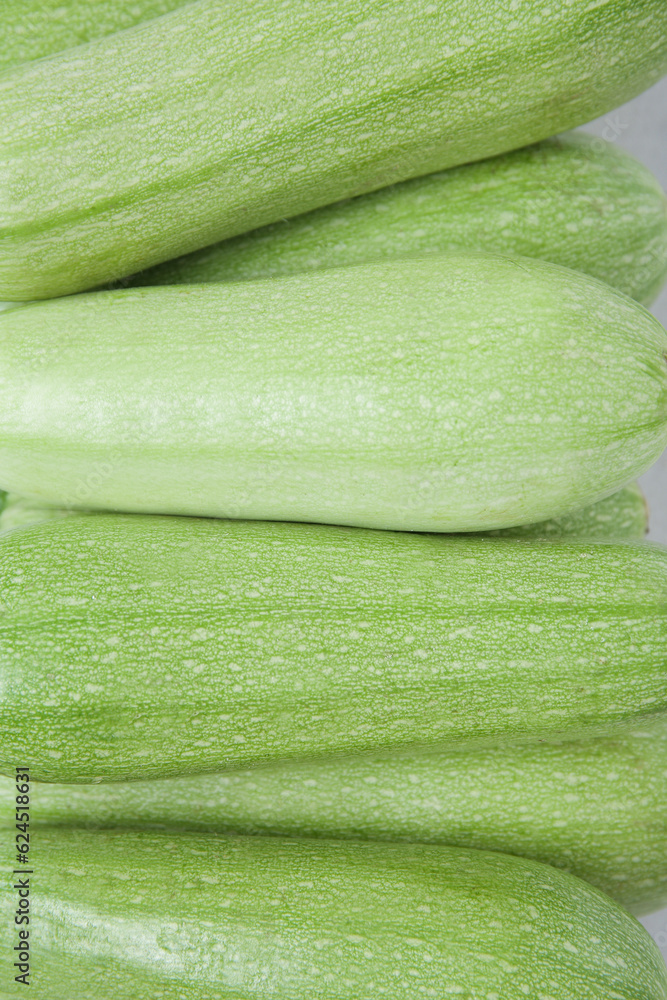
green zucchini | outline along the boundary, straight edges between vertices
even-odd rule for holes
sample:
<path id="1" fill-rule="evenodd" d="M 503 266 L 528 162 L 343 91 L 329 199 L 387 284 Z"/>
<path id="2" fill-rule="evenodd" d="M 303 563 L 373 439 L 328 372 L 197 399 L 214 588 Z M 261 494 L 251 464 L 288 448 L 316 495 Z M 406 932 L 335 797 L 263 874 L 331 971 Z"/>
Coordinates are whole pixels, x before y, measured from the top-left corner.
<path id="1" fill-rule="evenodd" d="M 0 712 L 0 772 L 9 774 L 16 764 L 30 766 L 33 779 L 67 782 L 177 776 L 280 760 L 432 746 L 466 746 L 603 733 L 667 713 L 665 675 L 667 550 L 648 543 L 555 543 L 381 532 L 314 525 L 121 515 L 92 515 L 44 522 L 0 535 L 0 564 L 3 568 Z M 16 705 L 21 702 L 21 726 L 16 725 Z"/>
<path id="2" fill-rule="evenodd" d="M 491 537 L 565 539 L 575 538 L 624 539 L 641 539 L 647 534 L 649 515 L 646 500 L 638 483 L 633 483 L 614 494 L 592 505 L 552 520 L 489 531 L 485 533 Z M 19 511 L 13 512 L 16 503 L 10 496 L 5 509 L 0 515 L 0 530 L 7 530 L 19 516 Z"/>
<path id="3" fill-rule="evenodd" d="M 667 906 L 667 723 L 620 736 L 569 743 L 406 753 L 287 763 L 246 771 L 157 780 L 82 785 L 35 783 L 31 786 L 32 826 L 38 843 L 43 825 L 119 828 L 143 827 L 163 830 L 427 842 L 512 853 L 556 866 L 592 883 L 638 916 Z M 4 827 L 14 823 L 15 781 L 0 778 L 0 817 Z"/>
<path id="4" fill-rule="evenodd" d="M 132 28 L 9 70 L 0 77 L 0 299 L 21 300 L 51 297 L 90 288 L 234 235 L 351 196 L 526 145 L 603 114 L 657 82 L 667 70 L 664 0 L 555 0 L 537 14 L 533 0 L 414 1 L 409 8 L 382 0 L 339 0 L 333 4 L 234 0 L 200 0 Z"/>
<path id="5" fill-rule="evenodd" d="M 557 539 L 562 538 L 578 538 L 625 539 L 636 540 L 644 537 L 648 529 L 648 510 L 645 498 L 638 484 L 633 483 L 609 497 L 590 506 L 553 520 L 480 533 L 490 536 Z M 36 500 L 27 499 L 16 494 L 1 494 L 0 499 L 0 532 L 10 530 L 16 527 L 61 517 L 90 513 L 81 509 L 48 507 Z"/>
<path id="6" fill-rule="evenodd" d="M 303 520 L 402 530 L 477 531 L 548 520 L 607 497 L 652 464 L 667 444 L 667 333 L 644 308 L 592 278 L 540 261 L 487 254 L 443 254 L 342 268 L 253 282 L 130 289 L 95 293 L 21 307 L 0 315 L 0 487 L 57 506 L 277 520 Z"/>
<path id="7" fill-rule="evenodd" d="M 2 20 L 0 24 L 0 73 L 28 61 L 43 58 L 52 54 L 130 27 L 184 5 L 187 0 L 95 0 L 94 5 L 88 0 L 2 0 Z"/>
<path id="8" fill-rule="evenodd" d="M 305 997 L 315 1000 L 412 1000 L 419 996 L 557 1000 L 666 1000 L 667 971 L 656 945 L 641 925 L 617 904 L 587 883 L 539 863 L 498 854 L 416 844 L 345 843 L 134 832 L 88 831 L 41 828 L 35 850 L 35 874 L 28 876 L 31 892 L 29 953 L 32 957 L 31 996 L 36 1000 L 67 1000 L 85 987 L 85 1000 L 292 1000 Z M 0 893 L 0 938 L 8 956 L 20 942 L 13 920 L 19 891 L 7 878 Z M 7 995 L 20 995 L 23 985 L 17 983 Z"/>
<path id="9" fill-rule="evenodd" d="M 46 506 L 39 502 L 10 493 L 3 496 L 2 505 L 0 509 L 0 531 L 7 531 L 21 526 L 73 515 L 81 515 L 88 512 L 81 510 Z M 632 512 L 627 506 L 627 516 L 628 532 L 631 528 Z M 637 524 L 637 537 L 639 537 L 639 525 Z M 608 503 L 615 498 L 610 498 L 604 503 Z M 619 507 L 619 517 L 623 517 Z M 635 537 L 634 533 L 627 537 Z"/>
<path id="10" fill-rule="evenodd" d="M 443 251 L 484 250 L 544 259 L 591 275 L 645 303 L 653 300 L 667 276 L 667 199 L 655 178 L 643 165 L 618 147 L 582 133 L 572 133 L 514 152 L 409 181 L 271 225 L 152 268 L 128 282 L 142 285 L 253 279 L 410 254 Z"/>

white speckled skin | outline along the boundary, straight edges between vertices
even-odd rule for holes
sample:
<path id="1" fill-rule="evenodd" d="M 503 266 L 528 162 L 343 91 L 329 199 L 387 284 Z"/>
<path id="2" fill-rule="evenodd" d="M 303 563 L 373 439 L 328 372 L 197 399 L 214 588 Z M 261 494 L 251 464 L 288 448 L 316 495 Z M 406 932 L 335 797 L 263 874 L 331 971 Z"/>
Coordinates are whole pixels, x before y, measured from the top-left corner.
<path id="1" fill-rule="evenodd" d="M 475 745 L 605 732 L 667 712 L 667 551 L 647 543 L 547 543 L 371 531 L 313 525 L 120 515 L 94 515 L 50 521 L 0 535 L 3 615 L 0 661 L 0 770 L 7 774 L 18 761 L 29 766 L 34 780 L 68 781 L 117 780 L 206 772 L 283 759 L 427 746 Z"/>
<path id="2" fill-rule="evenodd" d="M 5 71 L 22 63 L 41 58 L 130 27 L 184 5 L 187 0 L 93 0 L 30 0 L 2 0 L 2 18 L 0 22 L 0 71 Z"/>
<path id="3" fill-rule="evenodd" d="M 589 274 L 645 303 L 652 301 L 664 283 L 667 272 L 667 199 L 653 175 L 630 155 L 604 140 L 573 132 L 502 156 L 409 181 L 277 223 L 149 269 L 129 282 L 141 285 L 250 279 L 426 252 L 484 250 L 543 259 Z"/>
<path id="4" fill-rule="evenodd" d="M 133 28 L 8 71 L 0 80 L 0 299 L 35 299 L 82 290 L 267 223 L 402 180 L 516 148 L 594 118 L 655 83 L 667 69 L 667 11 L 663 0 L 555 0 L 539 11 L 533 0 L 443 0 L 437 3 L 388 0 L 254 0 L 250 17 L 246 0 L 201 0 Z"/>
<path id="5" fill-rule="evenodd" d="M 156 780 L 91 784 L 34 783 L 31 788 L 32 826 L 53 824 L 88 828 L 143 827 L 163 830 L 427 842 L 511 853 L 554 865 L 587 880 L 636 914 L 651 913 L 667 903 L 667 722 L 628 734 L 577 742 L 422 752 L 283 763 L 245 771 Z M 0 778 L 0 825 L 12 826 L 16 791 L 14 779 Z"/>
<path id="6" fill-rule="evenodd" d="M 535 862 L 498 854 L 416 844 L 371 844 L 135 832 L 97 832 L 41 828 L 35 851 L 39 874 L 34 876 L 33 903 L 37 917 L 34 939 L 34 1000 L 65 1000 L 84 988 L 86 1000 L 290 1000 L 360 1000 L 464 997 L 470 1000 L 666 1000 L 667 970 L 654 942 L 636 920 L 606 896 L 584 882 Z M 7 952 L 14 943 L 12 918 L 16 897 L 6 881 L 0 896 L 0 938 Z"/>
<path id="7" fill-rule="evenodd" d="M 131 511 L 312 521 L 404 530 L 475 531 L 548 520 L 604 498 L 650 466 L 667 444 L 667 333 L 644 308 L 589 277 L 538 261 L 484 254 L 444 255 L 348 267 L 255 282 L 127 289 L 40 303 L 0 313 L 0 487 L 55 505 Z"/>

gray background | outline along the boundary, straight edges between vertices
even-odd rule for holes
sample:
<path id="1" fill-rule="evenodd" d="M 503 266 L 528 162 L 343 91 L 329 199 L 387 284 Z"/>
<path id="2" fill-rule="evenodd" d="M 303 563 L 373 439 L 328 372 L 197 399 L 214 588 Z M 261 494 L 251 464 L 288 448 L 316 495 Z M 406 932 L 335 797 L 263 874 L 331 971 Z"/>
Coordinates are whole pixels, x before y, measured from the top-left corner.
<path id="1" fill-rule="evenodd" d="M 662 184 L 663 189 L 667 190 L 667 77 L 661 83 L 616 111 L 590 124 L 584 129 L 616 142 L 631 152 L 653 171 Z M 651 513 L 651 529 L 649 538 L 667 544 L 667 451 L 656 465 L 640 479 L 648 500 Z M 641 920 L 657 941 L 667 960 L 667 909 Z M 666 288 L 651 309 L 667 328 L 667 289 Z"/>

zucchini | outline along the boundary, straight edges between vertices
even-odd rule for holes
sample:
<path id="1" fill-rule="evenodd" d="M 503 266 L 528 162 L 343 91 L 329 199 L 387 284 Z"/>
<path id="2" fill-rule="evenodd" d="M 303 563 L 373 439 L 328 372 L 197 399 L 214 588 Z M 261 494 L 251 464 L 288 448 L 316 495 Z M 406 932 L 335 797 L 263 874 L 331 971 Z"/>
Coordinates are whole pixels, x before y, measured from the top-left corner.
<path id="1" fill-rule="evenodd" d="M 0 73 L 28 61 L 43 58 L 52 54 L 130 27 L 184 5 L 187 0 L 95 0 L 94 5 L 88 0 L 3 0 L 0 27 Z"/>
<path id="2" fill-rule="evenodd" d="M 142 285 L 245 280 L 418 253 L 442 251 L 484 250 L 544 259 L 591 275 L 645 303 L 654 300 L 667 275 L 667 199 L 655 178 L 642 164 L 618 147 L 582 133 L 571 133 L 513 152 L 432 175 L 416 178 L 357 198 L 276 223 L 157 266 L 131 279 L 129 284 Z"/>
<path id="3" fill-rule="evenodd" d="M 342 759 L 284 763 L 246 771 L 157 780 L 90 784 L 34 783 L 31 787 L 32 824 L 38 844 L 42 825 L 119 828 L 143 827 L 163 830 L 426 842 L 482 849 L 528 857 L 568 871 L 598 887 L 635 914 L 645 914 L 667 905 L 667 722 L 660 725 L 627 734 L 570 743 L 478 748 L 465 751 L 414 751 L 397 755 L 367 755 Z M 4 826 L 14 826 L 15 780 L 0 778 L 0 817 Z"/>
<path id="4" fill-rule="evenodd" d="M 594 279 L 544 262 L 484 254 L 446 254 L 348 267 L 261 281 L 107 291 L 21 307 L 0 315 L 0 487 L 49 504 L 99 509 L 333 523 L 402 530 L 476 531 L 549 520 L 606 497 L 651 465 L 667 444 L 667 333 L 645 309 Z"/>
<path id="5" fill-rule="evenodd" d="M 667 550 L 647 543 L 556 543 L 382 532 L 314 525 L 126 515 L 92 515 L 49 521 L 0 535 L 0 562 L 4 574 L 0 703 L 0 772 L 10 773 L 17 764 L 29 766 L 34 780 L 85 782 L 201 773 L 288 758 L 303 758 L 425 746 L 469 746 L 607 732 L 667 713 L 665 674 Z M 21 703 L 21 726 L 16 726 L 16 704 Z"/>
<path id="6" fill-rule="evenodd" d="M 14 68 L 0 77 L 0 298 L 15 300 L 46 298 L 90 288 L 239 233 L 398 181 L 517 148 L 597 117 L 651 86 L 667 71 L 664 0 L 555 0 L 537 14 L 532 0 L 478 0 L 411 3 L 408 17 L 403 4 L 381 0 L 339 0 L 334 4 L 260 0 L 250 10 L 246 0 L 199 0 L 138 26 Z"/>
<path id="7" fill-rule="evenodd" d="M 15 494 L 4 494 L 0 511 L 0 532 L 11 530 L 16 527 L 41 522 L 47 520 L 86 513 L 85 511 L 63 508 L 45 506 L 38 501 L 30 500 Z M 628 507 L 628 516 L 627 521 L 629 530 L 632 515 Z M 614 498 L 602 502 L 607 503 Z"/>
<path id="8" fill-rule="evenodd" d="M 579 538 L 624 539 L 636 540 L 644 537 L 648 529 L 648 506 L 638 483 L 633 483 L 609 497 L 590 506 L 555 519 L 548 521 L 479 533 L 491 536 L 556 539 L 563 538 Z M 27 499 L 16 494 L 0 494 L 0 532 L 50 519 L 89 513 L 85 510 L 44 506 L 40 501 Z"/>
<path id="9" fill-rule="evenodd" d="M 412 1000 L 418 996 L 558 1000 L 666 1000 L 667 970 L 655 943 L 639 923 L 609 898 L 585 882 L 537 862 L 491 853 L 415 844 L 346 843 L 154 833 L 41 829 L 35 853 L 38 874 L 31 875 L 30 951 L 33 963 L 31 995 L 37 1000 L 65 1000 L 85 986 L 87 1000 L 204 1000 L 292 1000 L 306 997 L 321 1000 Z M 7 956 L 20 943 L 13 918 L 18 894 L 7 879 L 0 894 L 2 920 L 0 934 Z"/>
<path id="10" fill-rule="evenodd" d="M 619 539 L 641 539 L 647 534 L 649 513 L 645 498 L 638 484 L 633 483 L 614 494 L 592 505 L 552 520 L 488 531 L 485 535 L 501 537 L 560 539 L 580 538 Z M 0 530 L 7 530 L 19 515 L 12 510 L 17 503 L 10 496 L 6 508 L 0 516 Z"/>

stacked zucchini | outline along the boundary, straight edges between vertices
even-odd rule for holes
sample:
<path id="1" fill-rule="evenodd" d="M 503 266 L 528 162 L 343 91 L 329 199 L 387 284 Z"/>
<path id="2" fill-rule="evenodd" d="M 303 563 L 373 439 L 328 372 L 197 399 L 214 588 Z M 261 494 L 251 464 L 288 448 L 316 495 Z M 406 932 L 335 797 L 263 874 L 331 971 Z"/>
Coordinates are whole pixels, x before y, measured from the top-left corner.
<path id="1" fill-rule="evenodd" d="M 306 2 L 8 0 L 0 16 L 0 298 L 18 304 L 0 316 L 0 601 L 0 803 L 6 844 L 28 821 L 34 908 L 29 931 L 19 939 L 13 875 L 0 892 L 0 936 L 10 956 L 0 994 L 67 1000 L 78 990 L 91 1000 L 363 1000 L 461 996 L 476 1000 L 667 1000 L 667 971 L 654 943 L 633 917 L 667 904 L 667 550 L 644 540 L 648 513 L 636 480 L 667 446 L 667 333 L 647 310 L 667 277 L 667 200 L 653 176 L 615 145 L 569 130 L 641 92 L 667 72 L 667 14 L 663 0 L 557 0 L 541 10 L 530 0 Z M 31 795 L 18 812 L 16 776 Z"/>

